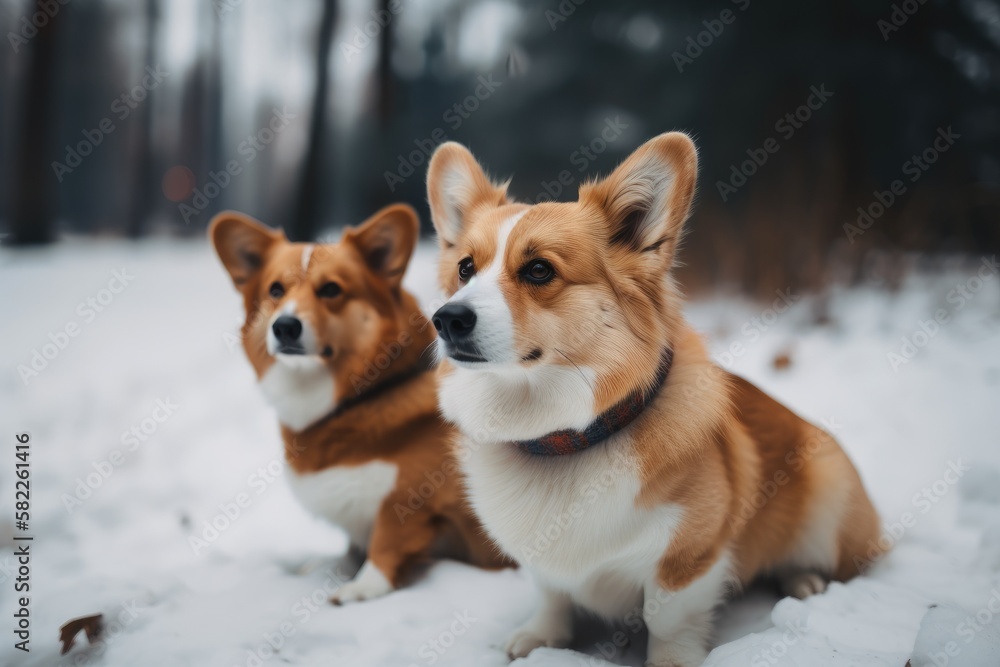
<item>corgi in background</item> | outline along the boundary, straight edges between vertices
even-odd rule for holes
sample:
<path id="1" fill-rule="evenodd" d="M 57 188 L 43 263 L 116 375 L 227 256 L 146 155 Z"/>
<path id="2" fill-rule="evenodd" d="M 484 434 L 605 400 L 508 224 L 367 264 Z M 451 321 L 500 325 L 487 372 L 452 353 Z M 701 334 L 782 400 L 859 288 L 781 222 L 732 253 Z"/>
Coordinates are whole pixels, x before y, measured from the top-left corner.
<path id="1" fill-rule="evenodd" d="M 353 549 L 368 554 L 356 577 L 334 593 L 331 601 L 337 604 L 382 596 L 402 584 L 412 564 L 432 556 L 455 557 L 486 568 L 508 564 L 488 541 L 463 496 L 460 468 L 452 453 L 453 428 L 442 421 L 437 410 L 435 373 L 424 354 L 436 336 L 412 295 L 402 288 L 403 276 L 418 238 L 419 223 L 416 212 L 405 204 L 386 207 L 357 228 L 346 230 L 339 244 L 290 243 L 283 234 L 235 211 L 222 212 L 214 218 L 208 231 L 214 248 L 244 300 L 246 320 L 242 330 L 244 348 L 265 397 L 278 413 L 292 492 L 309 511 L 345 529 Z"/>
<path id="2" fill-rule="evenodd" d="M 649 632 L 647 665 L 695 667 L 707 657 L 713 610 L 728 591 L 761 576 L 776 577 L 786 593 L 800 597 L 823 591 L 829 580 L 849 580 L 872 557 L 867 545 L 877 543 L 880 522 L 854 467 L 835 440 L 747 382 L 713 364 L 702 340 L 683 319 L 681 294 L 671 272 L 695 192 L 698 154 L 690 137 L 680 133 L 665 133 L 641 146 L 605 179 L 582 185 L 577 202 L 528 205 L 514 201 L 503 186 L 491 181 L 469 151 L 455 142 L 438 147 L 428 167 L 428 195 L 441 249 L 438 280 L 449 299 L 433 316 L 441 359 L 440 406 L 446 418 L 458 426 L 470 500 L 491 537 L 535 577 L 543 595 L 539 608 L 506 644 L 509 656 L 518 659 L 539 646 L 565 647 L 571 638 L 571 611 L 575 604 L 614 621 L 641 610 Z M 761 489 L 778 488 L 766 503 L 757 502 Z"/>

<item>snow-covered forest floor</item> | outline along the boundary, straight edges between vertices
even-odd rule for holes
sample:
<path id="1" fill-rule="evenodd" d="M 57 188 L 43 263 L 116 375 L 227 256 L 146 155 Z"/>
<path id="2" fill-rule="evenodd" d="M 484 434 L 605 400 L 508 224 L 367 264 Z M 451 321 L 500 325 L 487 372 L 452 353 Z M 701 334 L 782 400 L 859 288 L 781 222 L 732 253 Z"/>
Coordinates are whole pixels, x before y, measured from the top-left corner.
<path id="1" fill-rule="evenodd" d="M 326 605 L 327 587 L 352 573 L 341 532 L 306 515 L 285 486 L 276 420 L 260 395 L 236 337 L 242 304 L 205 242 L 80 243 L 0 255 L 5 287 L 0 386 L 6 443 L 0 450 L 0 608 L 9 628 L 14 605 L 13 508 L 14 433 L 30 431 L 32 469 L 31 653 L 14 650 L 15 636 L 5 629 L 0 649 L 1 665 L 212 665 L 505 666 L 502 643 L 535 605 L 534 586 L 522 571 L 482 572 L 452 561 L 435 564 L 415 585 L 375 601 L 341 607 Z M 720 363 L 751 380 L 810 420 L 832 429 L 856 463 L 882 516 L 893 551 L 865 576 L 804 601 L 784 599 L 759 586 L 720 610 L 711 665 L 859 665 L 903 667 L 919 644 L 913 665 L 998 665 L 1000 640 L 1000 281 L 995 266 L 986 261 L 942 274 L 911 277 L 898 293 L 879 289 L 833 290 L 823 308 L 815 298 L 776 294 L 774 305 L 721 296 L 691 302 L 688 317 L 706 334 Z M 620 635 L 582 617 L 572 651 L 537 650 L 518 666 L 641 665 L 646 638 L 626 627 Z M 107 620 L 105 637 L 90 649 L 81 635 L 71 653 L 59 657 L 58 627 L 70 618 L 101 612 Z M 427 305 L 434 300 L 434 248 L 428 244 L 419 251 L 406 281 Z M 216 536 L 206 529 L 241 493 L 252 500 Z M 60 349 L 26 383 L 18 369 L 51 342 Z M 192 549 L 190 536 L 205 537 L 208 546 Z"/>

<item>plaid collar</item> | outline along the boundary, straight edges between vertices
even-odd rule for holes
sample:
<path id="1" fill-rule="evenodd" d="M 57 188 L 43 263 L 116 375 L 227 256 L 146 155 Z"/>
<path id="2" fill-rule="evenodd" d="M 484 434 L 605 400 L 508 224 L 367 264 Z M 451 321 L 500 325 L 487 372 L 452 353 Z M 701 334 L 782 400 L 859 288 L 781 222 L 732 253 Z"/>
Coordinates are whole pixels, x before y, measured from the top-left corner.
<path id="1" fill-rule="evenodd" d="M 629 425 L 650 403 L 657 394 L 665 382 L 672 366 L 673 354 L 671 349 L 665 348 L 661 355 L 658 371 L 653 383 L 647 388 L 635 390 L 622 400 L 597 417 L 593 422 L 582 431 L 571 429 L 555 431 L 536 439 L 517 441 L 513 442 L 518 448 L 530 454 L 544 456 L 552 456 L 576 453 L 599 443 Z"/>

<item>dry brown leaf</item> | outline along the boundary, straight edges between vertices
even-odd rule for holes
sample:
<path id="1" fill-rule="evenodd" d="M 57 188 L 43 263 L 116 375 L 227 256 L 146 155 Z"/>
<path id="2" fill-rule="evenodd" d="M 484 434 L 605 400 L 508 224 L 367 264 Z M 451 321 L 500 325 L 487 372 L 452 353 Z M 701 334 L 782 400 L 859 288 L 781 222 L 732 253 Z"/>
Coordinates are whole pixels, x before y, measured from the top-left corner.
<path id="1" fill-rule="evenodd" d="M 103 626 L 102 614 L 94 615 L 76 618 L 65 623 L 60 629 L 60 640 L 63 645 L 61 650 L 61 654 L 65 654 L 73 647 L 76 635 L 82 630 L 86 632 L 87 640 L 93 645 L 102 632 Z"/>

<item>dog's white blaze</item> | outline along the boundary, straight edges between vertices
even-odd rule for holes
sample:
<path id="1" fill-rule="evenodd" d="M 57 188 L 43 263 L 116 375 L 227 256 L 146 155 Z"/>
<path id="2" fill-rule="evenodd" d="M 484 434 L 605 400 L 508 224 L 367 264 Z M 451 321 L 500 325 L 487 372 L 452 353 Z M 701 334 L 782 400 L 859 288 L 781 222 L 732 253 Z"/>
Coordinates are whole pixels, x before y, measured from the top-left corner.
<path id="1" fill-rule="evenodd" d="M 308 269 L 309 263 L 315 247 L 312 243 L 304 247 L 302 254 L 302 259 L 301 263 L 303 272 L 306 272 Z"/>
<path id="2" fill-rule="evenodd" d="M 498 231 L 497 250 L 492 261 L 450 298 L 449 303 L 463 303 L 476 311 L 477 319 L 472 342 L 490 362 L 467 365 L 456 362 L 454 371 L 443 380 L 440 389 L 439 402 L 446 417 L 459 425 L 465 433 L 476 434 L 480 440 L 496 441 L 528 439 L 564 428 L 584 429 L 593 419 L 593 387 L 596 376 L 592 369 L 544 364 L 522 367 L 514 342 L 514 325 L 513 316 L 499 284 L 509 236 L 526 212 L 522 212 L 503 222 Z M 440 352 L 444 354 L 443 342 L 439 338 Z"/>
<path id="3" fill-rule="evenodd" d="M 266 348 L 269 354 L 275 357 L 279 362 L 292 367 L 297 367 L 303 365 L 309 366 L 313 360 L 310 355 L 317 355 L 319 351 L 317 337 L 311 325 L 297 313 L 295 300 L 290 300 L 274 313 L 268 322 L 266 334 Z M 278 342 L 273 330 L 273 325 L 276 320 L 283 315 L 296 316 L 302 324 L 302 331 L 300 342 L 305 351 L 306 355 L 287 355 L 277 353 Z"/>
<path id="4" fill-rule="evenodd" d="M 341 527 L 348 535 L 352 543 L 364 549 L 368 548 L 374 520 L 383 500 L 395 485 L 398 472 L 397 465 L 383 461 L 373 461 L 359 466 L 336 466 L 313 473 L 301 474 L 291 471 L 287 477 L 292 492 L 307 510 Z"/>
<path id="5" fill-rule="evenodd" d="M 294 431 L 301 431 L 332 411 L 336 407 L 335 386 L 333 376 L 320 358 L 314 356 L 292 355 L 279 355 L 279 360 L 268 369 L 260 380 L 259 385 L 267 401 L 275 408 L 280 422 Z M 283 364 L 282 357 L 292 361 Z"/>
<path id="6" fill-rule="evenodd" d="M 501 289 L 499 282 L 504 266 L 504 258 L 509 236 L 524 214 L 524 211 L 503 222 L 498 231 L 496 252 L 491 262 L 486 266 L 481 268 L 472 279 L 449 299 L 448 303 L 458 303 L 466 305 L 475 311 L 477 317 L 472 342 L 485 358 L 493 362 L 504 363 L 513 363 L 517 361 L 517 353 L 514 346 L 513 317 Z"/>

